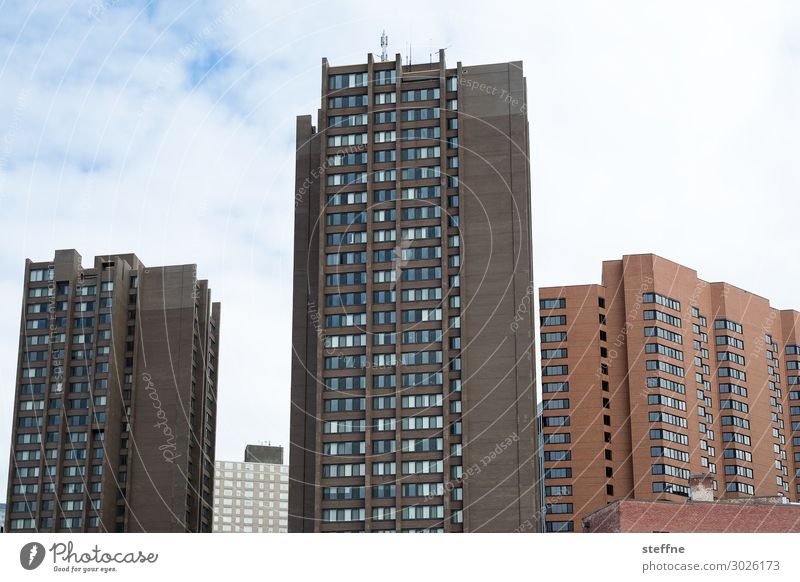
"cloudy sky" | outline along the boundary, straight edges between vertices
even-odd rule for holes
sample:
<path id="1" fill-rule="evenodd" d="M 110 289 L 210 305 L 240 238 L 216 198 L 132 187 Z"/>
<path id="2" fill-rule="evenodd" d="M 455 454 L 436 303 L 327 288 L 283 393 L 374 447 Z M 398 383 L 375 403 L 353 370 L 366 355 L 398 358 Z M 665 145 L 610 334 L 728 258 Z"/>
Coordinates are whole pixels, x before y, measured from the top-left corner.
<path id="1" fill-rule="evenodd" d="M 295 116 L 315 112 L 319 105 L 320 61 L 324 55 L 334 64 L 364 62 L 368 52 L 378 53 L 382 28 L 390 35 L 390 53 L 411 51 L 413 62 L 425 62 L 438 47 L 446 47 L 449 64 L 522 60 L 527 78 L 532 142 L 536 285 L 599 282 L 601 260 L 650 251 L 696 268 L 706 281 L 724 280 L 770 298 L 777 308 L 799 308 L 800 173 L 800 4 L 787 2 L 516 2 L 495 6 L 482 2 L 439 3 L 409 1 L 397 3 L 218 0 L 175 2 L 106 0 L 42 1 L 0 0 L 0 306 L 0 497 L 5 495 L 24 259 L 48 260 L 56 248 L 76 248 L 84 256 L 133 251 L 148 265 L 195 263 L 223 304 L 219 413 L 218 458 L 238 460 L 246 443 L 266 441 L 288 445 L 292 225 Z"/>

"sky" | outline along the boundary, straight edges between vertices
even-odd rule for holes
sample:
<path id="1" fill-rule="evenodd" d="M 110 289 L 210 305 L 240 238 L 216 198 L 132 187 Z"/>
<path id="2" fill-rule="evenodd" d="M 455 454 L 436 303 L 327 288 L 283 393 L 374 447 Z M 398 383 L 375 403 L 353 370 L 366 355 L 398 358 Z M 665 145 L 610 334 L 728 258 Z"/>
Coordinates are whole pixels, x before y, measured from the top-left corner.
<path id="1" fill-rule="evenodd" d="M 321 58 L 335 65 L 365 62 L 368 52 L 380 53 L 380 32 L 388 32 L 390 54 L 410 52 L 415 64 L 444 47 L 449 65 L 522 60 L 528 85 L 534 219 L 535 285 L 544 286 L 600 282 L 601 261 L 649 251 L 694 268 L 706 281 L 726 281 L 770 299 L 777 308 L 800 308 L 800 278 L 798 212 L 800 208 L 800 4 L 717 1 L 511 2 L 490 10 L 485 2 L 436 3 L 411 1 L 392 3 L 225 0 L 172 2 L 140 0 L 0 1 L 0 345 L 0 496 L 5 496 L 25 258 L 48 260 L 55 249 L 78 248 L 87 266 L 96 254 L 135 252 L 146 265 L 197 263 L 199 277 L 209 279 L 214 299 L 222 301 L 217 459 L 240 460 L 245 444 L 271 441 L 288 447 L 295 118 L 319 109 Z"/>

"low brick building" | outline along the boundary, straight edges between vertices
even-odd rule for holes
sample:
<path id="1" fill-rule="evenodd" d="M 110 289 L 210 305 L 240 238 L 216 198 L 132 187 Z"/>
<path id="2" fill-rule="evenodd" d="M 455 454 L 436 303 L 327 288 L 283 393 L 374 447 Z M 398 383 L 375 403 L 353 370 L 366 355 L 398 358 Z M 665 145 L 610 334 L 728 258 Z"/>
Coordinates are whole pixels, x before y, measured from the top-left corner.
<path id="1" fill-rule="evenodd" d="M 622 500 L 616 501 L 582 518 L 583 531 L 589 533 L 650 533 L 654 532 L 675 533 L 800 533 L 800 504 L 781 497 L 767 497 L 736 500 L 671 502 L 650 500 Z"/>

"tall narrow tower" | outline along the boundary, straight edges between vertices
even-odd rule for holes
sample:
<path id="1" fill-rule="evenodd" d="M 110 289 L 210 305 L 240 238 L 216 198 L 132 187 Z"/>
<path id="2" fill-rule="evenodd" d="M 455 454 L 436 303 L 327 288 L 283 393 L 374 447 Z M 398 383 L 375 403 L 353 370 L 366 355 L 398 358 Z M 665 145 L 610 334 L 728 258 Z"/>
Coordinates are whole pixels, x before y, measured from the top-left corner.
<path id="1" fill-rule="evenodd" d="M 76 250 L 58 250 L 52 260 L 26 263 L 9 480 L 7 523 L 9 531 L 72 532 L 210 532 L 212 522 L 220 303 L 212 303 L 208 282 L 197 278 L 197 265 L 147 267 L 133 254 L 99 256 L 86 268 Z"/>
<path id="2" fill-rule="evenodd" d="M 310 115 L 297 118 L 297 143 L 289 531 L 536 531 L 537 525 L 534 364 L 533 360 L 531 203 L 525 81 L 520 62 L 447 68 L 440 50 L 438 63 L 403 66 L 400 55 L 395 60 L 334 67 L 323 58 L 321 107 L 315 128 Z"/>

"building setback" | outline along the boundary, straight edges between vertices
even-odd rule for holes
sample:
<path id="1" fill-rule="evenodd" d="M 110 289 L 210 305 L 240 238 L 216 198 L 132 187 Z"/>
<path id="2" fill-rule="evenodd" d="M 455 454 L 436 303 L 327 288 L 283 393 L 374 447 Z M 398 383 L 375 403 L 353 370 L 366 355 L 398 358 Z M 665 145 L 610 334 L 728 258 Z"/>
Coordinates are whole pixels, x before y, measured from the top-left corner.
<path id="1" fill-rule="evenodd" d="M 73 250 L 58 250 L 50 262 L 26 262 L 8 492 L 7 531 L 74 532 L 192 532 L 211 531 L 212 512 L 220 303 L 211 303 L 208 281 L 198 280 L 196 265 L 145 267 L 134 254 L 98 256 L 90 268 L 82 267 L 80 254 Z"/>
<path id="2" fill-rule="evenodd" d="M 321 107 L 315 128 L 310 115 L 297 118 L 297 140 L 289 531 L 535 531 L 537 527 L 535 397 L 532 350 L 532 282 L 530 181 L 525 82 L 521 62 L 447 68 L 442 50 L 436 63 L 403 66 L 399 54 L 394 60 L 333 67 L 323 58 Z"/>
<path id="3" fill-rule="evenodd" d="M 283 464 L 283 446 L 246 445 L 244 462 L 216 461 L 214 505 L 214 523 L 213 532 L 218 533 L 284 533 L 288 531 L 287 517 L 288 511 L 289 467 Z"/>
<path id="4" fill-rule="evenodd" d="M 689 476 L 709 474 L 713 499 L 784 496 L 795 501 L 800 495 L 797 477 L 800 455 L 800 313 L 773 309 L 768 300 L 725 283 L 708 283 L 698 278 L 694 270 L 648 253 L 603 263 L 603 285 L 555 287 L 540 289 L 543 404 L 541 420 L 546 531 L 581 531 L 580 518 L 618 499 L 681 501 L 689 495 Z"/>

